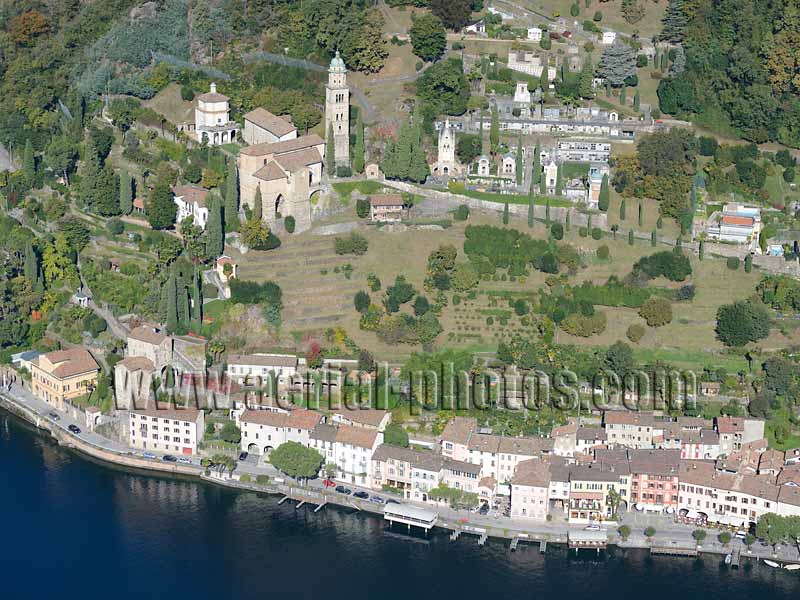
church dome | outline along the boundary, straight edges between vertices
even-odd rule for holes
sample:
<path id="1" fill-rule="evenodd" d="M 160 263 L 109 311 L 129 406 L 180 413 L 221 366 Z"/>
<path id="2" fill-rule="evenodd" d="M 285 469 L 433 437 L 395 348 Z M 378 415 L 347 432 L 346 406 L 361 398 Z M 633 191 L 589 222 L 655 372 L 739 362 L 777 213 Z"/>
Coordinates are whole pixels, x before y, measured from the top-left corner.
<path id="1" fill-rule="evenodd" d="M 339 51 L 337 50 L 335 55 L 330 64 L 329 72 L 334 73 L 346 73 L 346 67 L 344 62 L 340 55 Z"/>

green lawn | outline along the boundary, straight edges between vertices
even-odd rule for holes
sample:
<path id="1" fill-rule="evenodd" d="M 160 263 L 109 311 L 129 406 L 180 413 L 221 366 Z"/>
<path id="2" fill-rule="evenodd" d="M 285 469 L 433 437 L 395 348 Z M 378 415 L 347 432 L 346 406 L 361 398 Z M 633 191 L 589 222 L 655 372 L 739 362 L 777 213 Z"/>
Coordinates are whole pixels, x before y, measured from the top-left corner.
<path id="1" fill-rule="evenodd" d="M 229 305 L 229 301 L 216 299 L 203 305 L 203 314 L 206 316 L 216 320 L 220 318 L 225 312 Z"/>
<path id="2" fill-rule="evenodd" d="M 374 194 L 385 190 L 384 185 L 376 181 L 355 181 L 351 182 L 345 182 L 333 183 L 333 187 L 337 194 L 344 200 L 349 201 L 353 191 L 358 191 L 363 194 Z"/>

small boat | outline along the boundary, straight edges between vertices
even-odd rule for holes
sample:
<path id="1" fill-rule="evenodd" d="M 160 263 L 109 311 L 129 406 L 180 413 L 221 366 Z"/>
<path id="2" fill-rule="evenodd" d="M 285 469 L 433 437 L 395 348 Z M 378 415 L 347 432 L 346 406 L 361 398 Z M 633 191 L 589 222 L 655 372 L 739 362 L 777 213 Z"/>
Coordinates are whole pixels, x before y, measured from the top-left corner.
<path id="1" fill-rule="evenodd" d="M 785 564 L 783 568 L 791 571 L 800 570 L 800 564 Z"/>
<path id="2" fill-rule="evenodd" d="M 771 560 L 765 559 L 764 562 L 767 566 L 774 568 L 780 568 L 780 564 Z"/>
<path id="3" fill-rule="evenodd" d="M 730 565 L 732 563 L 733 557 L 732 553 L 728 553 L 725 557 L 724 562 L 726 565 Z"/>

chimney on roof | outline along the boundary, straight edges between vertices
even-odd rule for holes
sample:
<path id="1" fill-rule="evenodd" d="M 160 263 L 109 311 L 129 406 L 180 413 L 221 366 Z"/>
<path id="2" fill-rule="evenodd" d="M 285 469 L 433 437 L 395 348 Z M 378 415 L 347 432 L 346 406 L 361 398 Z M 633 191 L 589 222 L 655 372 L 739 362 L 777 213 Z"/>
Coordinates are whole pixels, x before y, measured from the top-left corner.
<path id="1" fill-rule="evenodd" d="M 210 85 L 210 93 L 216 93 L 217 91 L 216 87 L 216 83 L 212 82 Z"/>

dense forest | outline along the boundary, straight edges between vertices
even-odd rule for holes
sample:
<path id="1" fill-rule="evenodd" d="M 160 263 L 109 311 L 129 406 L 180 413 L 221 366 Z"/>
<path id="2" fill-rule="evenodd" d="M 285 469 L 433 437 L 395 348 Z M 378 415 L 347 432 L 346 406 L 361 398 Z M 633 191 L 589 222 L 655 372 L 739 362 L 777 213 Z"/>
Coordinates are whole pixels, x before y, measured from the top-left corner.
<path id="1" fill-rule="evenodd" d="M 685 70 L 661 81 L 658 92 L 662 109 L 665 113 L 690 116 L 697 123 L 719 132 L 737 134 L 753 142 L 777 141 L 792 147 L 800 147 L 800 16 L 800 0 L 670 0 L 661 37 L 661 41 L 683 45 L 686 61 Z"/>

